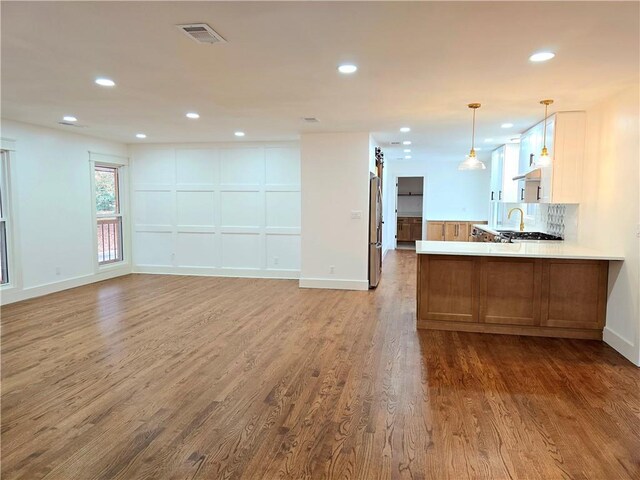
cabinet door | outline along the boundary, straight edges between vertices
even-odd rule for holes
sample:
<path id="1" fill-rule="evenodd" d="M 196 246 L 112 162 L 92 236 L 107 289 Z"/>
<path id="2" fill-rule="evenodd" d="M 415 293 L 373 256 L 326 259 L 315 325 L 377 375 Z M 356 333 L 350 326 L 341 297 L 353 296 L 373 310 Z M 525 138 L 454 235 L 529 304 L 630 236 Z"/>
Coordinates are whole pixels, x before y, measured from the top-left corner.
<path id="1" fill-rule="evenodd" d="M 512 179 L 519 174 L 519 145 L 515 144 L 506 144 L 504 151 L 504 158 L 502 164 L 502 201 L 508 203 L 517 203 L 519 200 L 518 182 Z"/>
<path id="2" fill-rule="evenodd" d="M 445 241 L 455 241 L 457 236 L 457 229 L 458 223 L 456 222 L 445 222 L 445 229 L 444 227 L 445 235 Z"/>
<path id="3" fill-rule="evenodd" d="M 471 228 L 469 222 L 459 222 L 458 225 L 458 232 L 457 236 L 456 241 L 461 241 L 465 242 L 469 241 L 470 232 Z"/>
<path id="4" fill-rule="evenodd" d="M 477 280 L 480 257 L 436 255 L 418 255 L 418 307 L 417 316 L 419 329 L 421 322 L 432 320 L 459 322 L 478 322 L 478 284 Z"/>
<path id="5" fill-rule="evenodd" d="M 496 183 L 495 187 L 497 192 L 496 195 L 496 201 L 503 201 L 503 180 L 504 170 L 505 150 L 505 146 L 502 146 L 498 152 L 497 164 Z"/>
<path id="6" fill-rule="evenodd" d="M 422 240 L 422 225 L 419 223 L 412 223 L 410 226 L 410 231 L 411 231 L 410 235 L 412 241 L 418 241 Z"/>
<path id="7" fill-rule="evenodd" d="M 411 241 L 411 225 L 407 222 L 403 220 L 399 220 L 397 226 L 397 241 Z"/>
<path id="8" fill-rule="evenodd" d="M 524 202 L 525 200 L 526 188 L 526 182 L 523 180 L 519 180 L 517 184 L 517 202 Z"/>
<path id="9" fill-rule="evenodd" d="M 522 174 L 529 172 L 535 168 L 535 161 L 539 152 L 535 153 L 536 144 L 537 142 L 536 137 L 537 133 L 535 127 L 524 133 L 521 137 L 519 157 L 519 173 Z"/>
<path id="10" fill-rule="evenodd" d="M 544 165 L 538 165 L 541 169 L 541 175 L 540 188 L 537 194 L 538 202 L 543 203 L 547 203 L 551 202 L 552 195 L 553 175 L 553 151 L 554 121 L 555 117 L 550 117 L 547 121 L 547 128 L 546 143 L 549 155 L 549 163 Z M 539 144 L 540 152 L 545 144 L 544 139 L 543 130 L 541 130 Z"/>
<path id="11" fill-rule="evenodd" d="M 440 241 L 444 240 L 445 236 L 444 227 L 445 226 L 444 222 L 440 222 L 429 221 L 427 224 L 427 240 L 436 241 Z"/>
<path id="12" fill-rule="evenodd" d="M 608 261 L 576 261 L 550 260 L 545 263 L 542 276 L 542 295 L 541 322 L 542 326 L 589 329 L 602 329 L 605 323 L 608 279 Z"/>
<path id="13" fill-rule="evenodd" d="M 480 322 L 488 323 L 518 325 L 540 325 L 540 315 L 542 264 L 540 260 L 528 258 L 523 259 L 492 257 L 483 257 L 481 261 L 480 286 Z"/>
<path id="14" fill-rule="evenodd" d="M 500 195 L 502 180 L 502 161 L 504 157 L 503 152 L 503 147 L 500 147 L 492 152 L 491 159 L 490 186 L 490 201 L 496 201 L 500 200 L 501 194 Z"/>

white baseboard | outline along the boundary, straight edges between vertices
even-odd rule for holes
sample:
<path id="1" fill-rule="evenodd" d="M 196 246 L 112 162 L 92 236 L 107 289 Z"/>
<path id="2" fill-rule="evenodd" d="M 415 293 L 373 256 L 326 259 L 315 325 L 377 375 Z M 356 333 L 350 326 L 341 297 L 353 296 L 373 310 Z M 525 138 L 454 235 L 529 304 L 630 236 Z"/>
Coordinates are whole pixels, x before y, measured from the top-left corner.
<path id="1" fill-rule="evenodd" d="M 613 348 L 634 364 L 640 367 L 640 355 L 637 348 L 630 342 L 612 330 L 607 327 L 605 327 L 603 331 L 603 341 Z"/>
<path id="2" fill-rule="evenodd" d="M 65 290 L 82 286 L 116 277 L 130 274 L 132 269 L 128 266 L 121 268 L 113 268 L 93 274 L 86 275 L 75 277 L 57 282 L 50 283 L 22 289 L 16 288 L 11 288 L 4 290 L 0 293 L 0 305 L 5 305 Z"/>
<path id="3" fill-rule="evenodd" d="M 246 278 L 283 279 L 299 279 L 300 272 L 296 270 L 254 269 L 222 268 L 208 267 L 183 267 L 165 266 L 143 265 L 138 265 L 133 267 L 133 273 L 176 275 L 205 276 L 223 277 Z"/>
<path id="4" fill-rule="evenodd" d="M 347 290 L 355 290 L 362 291 L 369 290 L 369 284 L 367 280 L 338 280 L 330 279 L 308 278 L 301 278 L 299 284 L 300 288 L 332 289 Z"/>

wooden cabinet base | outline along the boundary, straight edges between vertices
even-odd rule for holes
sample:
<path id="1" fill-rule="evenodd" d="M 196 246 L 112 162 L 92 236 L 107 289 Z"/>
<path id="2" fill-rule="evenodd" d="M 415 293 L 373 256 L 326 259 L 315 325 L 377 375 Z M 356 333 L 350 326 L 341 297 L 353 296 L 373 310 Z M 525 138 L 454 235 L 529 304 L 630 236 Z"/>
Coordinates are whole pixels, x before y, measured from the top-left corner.
<path id="1" fill-rule="evenodd" d="M 489 324 L 466 322 L 429 320 L 419 320 L 417 324 L 417 329 L 454 331 L 481 333 L 515 335 L 566 338 L 583 339 L 602 340 L 602 330 L 549 327 L 496 324 Z"/>
<path id="2" fill-rule="evenodd" d="M 520 335 L 592 339 L 602 339 L 606 311 L 608 262 L 604 261 L 435 255 L 418 255 L 417 302 L 417 328 Z"/>

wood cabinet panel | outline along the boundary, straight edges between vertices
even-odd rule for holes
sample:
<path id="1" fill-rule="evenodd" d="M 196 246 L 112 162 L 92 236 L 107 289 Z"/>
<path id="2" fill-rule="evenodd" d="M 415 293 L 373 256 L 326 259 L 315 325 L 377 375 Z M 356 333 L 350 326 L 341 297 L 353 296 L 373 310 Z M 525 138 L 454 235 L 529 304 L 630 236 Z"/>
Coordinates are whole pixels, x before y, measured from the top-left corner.
<path id="1" fill-rule="evenodd" d="M 458 224 L 455 222 L 446 222 L 445 225 L 445 241 L 455 241 L 457 237 L 456 233 Z"/>
<path id="2" fill-rule="evenodd" d="M 445 240 L 445 222 L 439 221 L 427 221 L 427 240 L 436 241 L 440 241 Z"/>
<path id="3" fill-rule="evenodd" d="M 467 241 L 470 233 L 470 226 L 469 222 L 445 222 L 445 241 Z"/>
<path id="4" fill-rule="evenodd" d="M 606 312 L 606 299 L 608 275 L 608 261 L 591 261 L 585 262 L 556 260 L 547 262 L 544 266 L 542 284 L 544 286 L 541 324 L 548 326 L 575 328 L 596 328 L 600 329 L 604 327 Z"/>
<path id="5" fill-rule="evenodd" d="M 418 286 L 419 318 L 429 320 L 438 320 L 468 322 L 478 322 L 478 284 L 477 280 L 479 258 L 475 257 L 418 255 Z"/>
<path id="6" fill-rule="evenodd" d="M 422 240 L 422 217 L 398 217 L 397 222 L 397 241 L 417 241 Z"/>
<path id="7" fill-rule="evenodd" d="M 575 338 L 601 339 L 606 313 L 608 265 L 607 261 L 429 255 L 418 255 L 417 318 L 418 328 Z"/>
<path id="8" fill-rule="evenodd" d="M 397 241 L 411 241 L 411 224 L 406 222 L 398 221 L 397 226 Z"/>
<path id="9" fill-rule="evenodd" d="M 421 223 L 415 223 L 415 222 L 410 225 L 410 236 L 412 241 L 418 241 L 422 240 L 422 227 Z"/>
<path id="10" fill-rule="evenodd" d="M 473 224 L 485 224 L 488 222 L 486 221 L 427 221 L 427 240 L 442 241 L 458 241 L 465 242 L 470 241 L 470 237 Z"/>
<path id="11" fill-rule="evenodd" d="M 467 222 L 460 222 L 458 228 L 457 242 L 458 241 L 469 241 L 469 237 L 471 229 L 471 223 Z"/>
<path id="12" fill-rule="evenodd" d="M 480 288 L 480 321 L 487 323 L 526 325 L 540 325 L 540 304 L 542 269 L 541 261 L 536 259 L 517 259 L 493 257 L 484 257 L 481 263 Z"/>

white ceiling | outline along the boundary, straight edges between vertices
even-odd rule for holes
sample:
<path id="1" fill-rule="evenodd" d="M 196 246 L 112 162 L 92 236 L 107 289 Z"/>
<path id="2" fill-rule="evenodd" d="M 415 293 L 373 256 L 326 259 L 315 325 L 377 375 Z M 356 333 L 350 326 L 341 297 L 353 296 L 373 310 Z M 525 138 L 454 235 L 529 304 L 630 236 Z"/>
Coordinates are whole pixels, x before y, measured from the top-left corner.
<path id="1" fill-rule="evenodd" d="M 470 117 L 466 104 L 477 100 L 484 105 L 478 112 L 478 139 L 485 155 L 491 148 L 540 119 L 543 111 L 537 101 L 554 97 L 556 110 L 581 110 L 632 82 L 638 83 L 640 46 L 639 3 L 515 2 L 312 2 L 290 3 L 264 2 L 2 2 L 2 117 L 69 130 L 128 143 L 229 141 L 236 129 L 247 131 L 243 141 L 291 139 L 306 131 L 371 131 L 383 145 L 392 140 L 411 139 L 414 158 L 459 160 L 469 149 Z M 175 24 L 207 22 L 229 42 L 216 45 L 197 44 L 175 28 Z M 528 62 L 529 54 L 544 48 L 558 53 L 555 59 L 541 65 Z M 359 71 L 350 77 L 337 74 L 336 65 L 347 60 L 358 64 Z M 57 125 L 62 115 L 76 115 L 85 129 Z M 115 79 L 117 86 L 112 89 L 99 88 L 92 81 L 100 75 Z M 183 114 L 194 109 L 202 115 L 200 121 L 187 120 Z M 307 125 L 300 118 L 310 116 L 320 118 L 320 124 Z M 386 149 L 388 159 L 402 156 L 400 149 Z M 397 132 L 403 124 L 413 127 L 409 135 Z M 499 124 L 509 121 L 516 125 L 507 132 Z M 134 139 L 137 132 L 147 133 L 147 140 Z M 495 138 L 494 142 L 482 144 L 485 137 Z"/>

